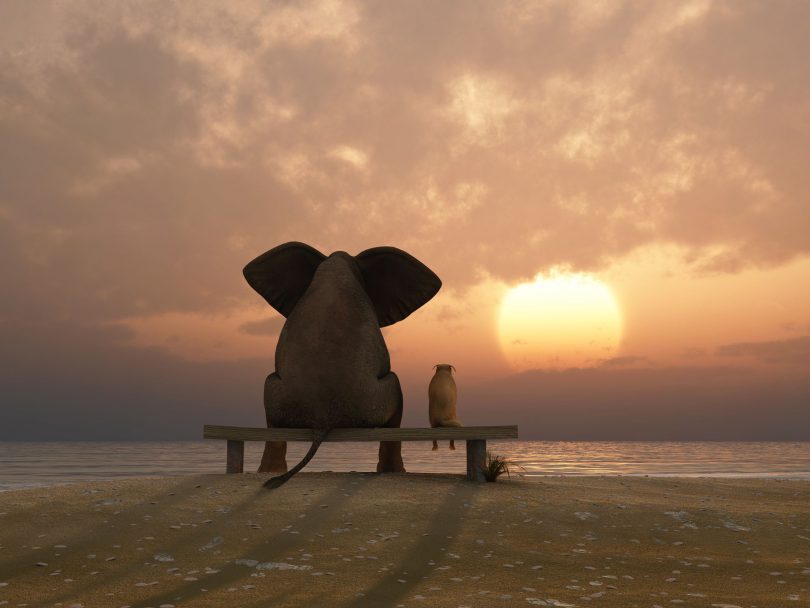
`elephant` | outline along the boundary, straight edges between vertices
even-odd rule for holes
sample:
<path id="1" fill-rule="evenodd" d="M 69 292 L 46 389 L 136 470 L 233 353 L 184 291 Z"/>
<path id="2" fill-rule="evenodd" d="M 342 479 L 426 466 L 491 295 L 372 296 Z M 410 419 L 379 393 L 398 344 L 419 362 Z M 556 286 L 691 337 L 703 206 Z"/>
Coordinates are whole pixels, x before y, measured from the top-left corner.
<path id="1" fill-rule="evenodd" d="M 438 364 L 434 366 L 435 373 L 430 382 L 428 390 L 429 404 L 429 419 L 431 427 L 462 427 L 462 423 L 458 420 L 456 411 L 457 389 L 453 374 L 455 367 L 449 364 Z M 438 450 L 438 443 L 434 439 L 432 450 Z M 455 450 L 454 440 L 450 439 L 450 449 Z"/>
<path id="2" fill-rule="evenodd" d="M 248 284 L 286 319 L 279 336 L 275 354 L 275 371 L 265 379 L 264 404 L 268 427 L 312 428 L 315 432 L 313 443 L 304 458 L 289 471 L 286 464 L 286 442 L 267 442 L 259 471 L 274 471 L 284 473 L 268 480 L 264 486 L 271 488 L 280 486 L 307 464 L 331 429 L 343 427 L 399 427 L 403 408 L 402 392 L 398 378 L 390 368 L 390 357 L 380 328 L 399 322 L 430 300 L 440 289 L 441 281 L 435 273 L 410 254 L 394 247 L 375 247 L 352 256 L 341 250 L 327 256 L 302 242 L 289 242 L 271 249 L 248 263 L 242 271 Z M 404 472 L 400 442 L 380 442 L 377 472 Z"/>

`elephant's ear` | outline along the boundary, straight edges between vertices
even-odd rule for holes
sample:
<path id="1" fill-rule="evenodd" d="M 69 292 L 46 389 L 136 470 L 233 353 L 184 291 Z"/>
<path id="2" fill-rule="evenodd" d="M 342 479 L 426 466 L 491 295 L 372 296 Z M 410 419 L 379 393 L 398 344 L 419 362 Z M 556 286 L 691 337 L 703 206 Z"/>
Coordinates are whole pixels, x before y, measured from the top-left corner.
<path id="1" fill-rule="evenodd" d="M 363 251 L 355 257 L 364 278 L 366 291 L 372 301 L 381 328 L 402 320 L 419 308 L 433 297 L 441 287 L 441 280 L 430 269 L 408 253 L 393 247 L 378 247 Z"/>
<path id="2" fill-rule="evenodd" d="M 308 287 L 318 266 L 327 257 L 310 246 L 299 242 L 289 242 L 271 249 L 258 257 L 245 266 L 243 273 L 250 286 L 256 291 L 276 310 L 286 319 Z"/>

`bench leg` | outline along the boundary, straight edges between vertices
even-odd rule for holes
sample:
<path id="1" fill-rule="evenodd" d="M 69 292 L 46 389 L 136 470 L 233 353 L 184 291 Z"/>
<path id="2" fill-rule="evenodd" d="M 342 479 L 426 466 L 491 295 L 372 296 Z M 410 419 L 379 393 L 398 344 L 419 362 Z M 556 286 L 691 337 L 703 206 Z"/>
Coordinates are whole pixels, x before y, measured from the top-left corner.
<path id="1" fill-rule="evenodd" d="M 467 468 L 467 479 L 471 481 L 484 482 L 485 478 L 481 469 L 484 468 L 486 456 L 486 440 L 466 440 L 466 446 Z"/>
<path id="2" fill-rule="evenodd" d="M 231 474 L 243 472 L 244 460 L 244 441 L 227 440 L 227 450 L 226 473 Z"/>

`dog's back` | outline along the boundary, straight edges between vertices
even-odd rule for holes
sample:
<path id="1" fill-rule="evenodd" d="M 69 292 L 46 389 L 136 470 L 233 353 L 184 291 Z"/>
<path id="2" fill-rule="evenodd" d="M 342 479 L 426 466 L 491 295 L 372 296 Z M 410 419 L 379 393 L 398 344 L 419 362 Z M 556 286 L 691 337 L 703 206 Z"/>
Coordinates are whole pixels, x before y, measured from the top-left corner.
<path id="1" fill-rule="evenodd" d="M 434 375 L 430 382 L 428 391 L 429 401 L 429 418 L 431 427 L 452 426 L 463 426 L 457 419 L 456 409 L 457 395 L 457 388 L 452 373 L 452 365 L 446 364 L 438 364 Z"/>

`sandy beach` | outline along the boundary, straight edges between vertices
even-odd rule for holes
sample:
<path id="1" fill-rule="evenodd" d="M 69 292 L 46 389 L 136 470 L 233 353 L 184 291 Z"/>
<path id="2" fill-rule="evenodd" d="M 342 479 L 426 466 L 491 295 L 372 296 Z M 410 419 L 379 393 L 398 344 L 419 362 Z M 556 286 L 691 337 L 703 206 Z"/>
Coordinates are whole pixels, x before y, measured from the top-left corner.
<path id="1" fill-rule="evenodd" d="M 278 491 L 263 490 L 263 476 L 249 474 L 125 480 L 0 493 L 0 606 L 164 606 L 559 606 L 709 606 L 717 608 L 807 605 L 810 601 L 810 481 L 603 477 L 551 477 L 536 481 L 514 480 L 476 486 L 455 475 L 301 473 Z"/>

